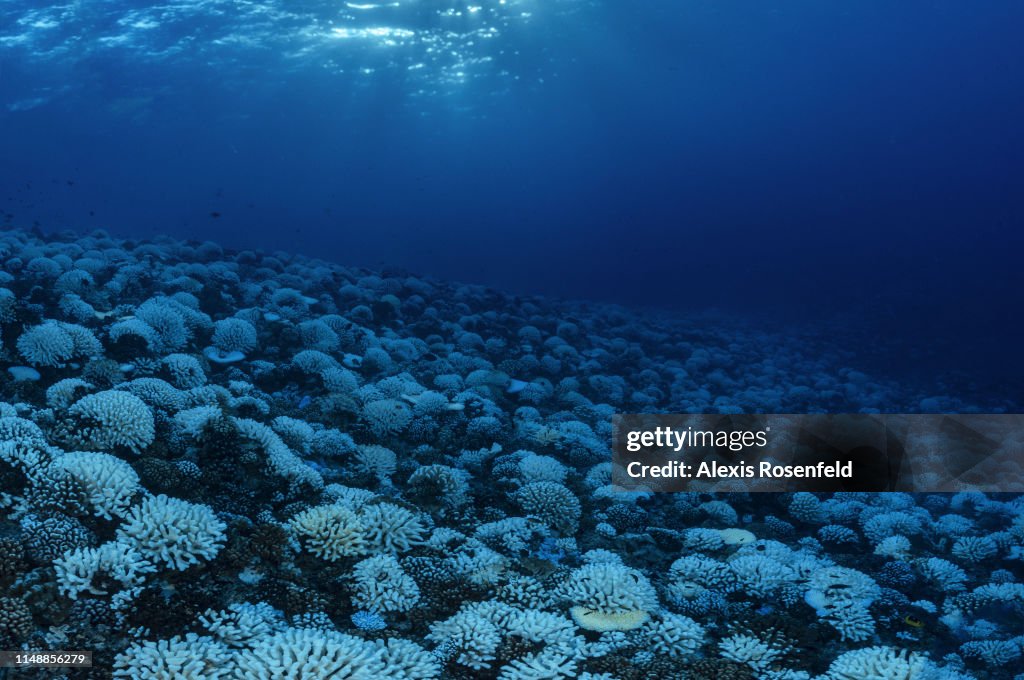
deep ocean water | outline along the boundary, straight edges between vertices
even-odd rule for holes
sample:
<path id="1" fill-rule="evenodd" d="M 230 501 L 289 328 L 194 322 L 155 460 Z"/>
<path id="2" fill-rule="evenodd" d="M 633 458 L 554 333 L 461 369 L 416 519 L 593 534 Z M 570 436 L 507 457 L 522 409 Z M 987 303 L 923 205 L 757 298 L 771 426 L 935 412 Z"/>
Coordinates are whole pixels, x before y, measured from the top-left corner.
<path id="1" fill-rule="evenodd" d="M 1024 499 L 1020 495 L 867 493 L 726 495 L 625 493 L 610 485 L 610 415 L 617 411 L 896 411 L 919 408 L 925 398 L 938 410 L 971 411 L 960 399 L 924 393 L 851 369 L 841 351 L 824 342 L 737 328 L 717 330 L 685 318 L 638 315 L 625 308 L 509 295 L 482 287 L 346 267 L 281 252 L 229 251 L 212 242 L 124 240 L 103 233 L 36 235 L 13 230 L 0 237 L 0 318 L 3 374 L 0 427 L 0 648 L 94 651 L 94 668 L 63 677 L 174 678 L 585 678 L 946 679 L 1015 677 L 1024 642 Z M 27 671 L 17 677 L 55 677 L 54 671 Z"/>

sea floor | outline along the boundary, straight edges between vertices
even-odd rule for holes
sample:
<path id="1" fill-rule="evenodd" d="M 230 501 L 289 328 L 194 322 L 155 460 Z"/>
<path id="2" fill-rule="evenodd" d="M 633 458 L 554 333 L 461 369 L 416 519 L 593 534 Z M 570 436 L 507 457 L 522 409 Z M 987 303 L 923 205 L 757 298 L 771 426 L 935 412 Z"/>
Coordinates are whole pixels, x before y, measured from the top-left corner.
<path id="1" fill-rule="evenodd" d="M 11 678 L 581 678 L 592 680 L 667 678 L 850 679 L 1017 678 L 1024 649 L 1024 499 L 1015 494 L 628 494 L 610 484 L 611 415 L 618 412 L 741 413 L 991 411 L 993 406 L 873 375 L 836 341 L 605 305 L 512 295 L 478 286 L 350 268 L 289 254 L 226 250 L 213 243 L 124 240 L 103 233 L 38 235 L 9 230 L 0 239 L 0 650 L 92 651 L 92 669 L 11 671 Z"/>

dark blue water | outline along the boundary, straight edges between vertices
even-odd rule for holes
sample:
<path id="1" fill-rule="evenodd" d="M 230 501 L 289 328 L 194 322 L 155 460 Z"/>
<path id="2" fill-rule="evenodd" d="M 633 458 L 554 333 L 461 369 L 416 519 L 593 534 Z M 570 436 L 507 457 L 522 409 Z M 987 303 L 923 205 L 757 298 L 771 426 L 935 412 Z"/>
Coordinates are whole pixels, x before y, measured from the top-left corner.
<path id="1" fill-rule="evenodd" d="M 142 239 L 161 233 L 219 241 L 233 248 L 279 248 L 376 268 L 401 269 L 521 291 L 694 311 L 714 309 L 768 323 L 816 328 L 848 340 L 892 375 L 1018 395 L 1024 378 L 1021 255 L 1024 240 L 1024 52 L 1019 37 L 1024 5 L 1015 1 L 713 2 L 472 1 L 380 4 L 299 2 L 145 4 L 8 2 L 0 6 L 0 207 L 6 224 L 48 230 L 97 228 Z"/>

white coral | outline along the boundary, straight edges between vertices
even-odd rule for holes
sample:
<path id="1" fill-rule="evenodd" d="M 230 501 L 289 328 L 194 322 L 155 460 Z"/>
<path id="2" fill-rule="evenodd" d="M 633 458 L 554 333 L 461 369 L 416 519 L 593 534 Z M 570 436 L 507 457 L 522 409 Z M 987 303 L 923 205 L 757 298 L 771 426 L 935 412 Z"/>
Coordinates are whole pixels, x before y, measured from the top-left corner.
<path id="1" fill-rule="evenodd" d="M 383 659 L 385 651 L 375 644 L 356 637 L 332 631 L 290 628 L 284 631 L 261 639 L 250 648 L 242 651 L 235 657 L 235 677 L 239 680 L 307 680 L 313 678 L 343 678 L 347 680 L 379 680 L 390 677 Z"/>
<path id="2" fill-rule="evenodd" d="M 400 638 L 391 638 L 386 640 L 379 640 L 375 643 L 382 653 L 382 659 L 387 670 L 387 677 L 396 680 L 433 680 L 441 676 L 441 667 L 437 656 L 427 651 L 414 642 Z"/>
<path id="3" fill-rule="evenodd" d="M 51 367 L 62 367 L 74 357 L 86 358 L 101 355 L 102 346 L 89 329 L 75 324 L 49 320 L 42 324 L 29 328 L 18 338 L 17 345 L 18 351 L 25 360 L 34 366 Z"/>
<path id="4" fill-rule="evenodd" d="M 190 633 L 184 637 L 178 636 L 165 640 L 136 642 L 115 657 L 113 677 L 134 680 L 164 680 L 171 678 L 178 680 L 213 680 L 230 677 L 232 670 L 230 651 L 223 645 L 210 638 Z"/>
<path id="5" fill-rule="evenodd" d="M 885 646 L 877 646 L 845 652 L 832 662 L 825 677 L 831 680 L 916 680 L 924 677 L 929 665 L 926 657 L 917 653 Z"/>
<path id="6" fill-rule="evenodd" d="M 141 504 L 132 507 L 126 520 L 118 529 L 119 538 L 133 542 L 150 560 L 163 563 L 176 570 L 183 570 L 203 560 L 213 559 L 219 551 L 226 539 L 224 522 L 220 521 L 209 507 L 159 495 L 146 498 Z"/>
<path id="7" fill-rule="evenodd" d="M 58 475 L 62 471 L 74 479 L 85 492 L 96 516 L 109 519 L 113 516 L 123 517 L 127 512 L 131 499 L 140 488 L 138 475 L 129 464 L 109 454 L 97 452 L 71 452 L 56 458 L 50 466 L 57 469 L 53 472 Z"/>
<path id="8" fill-rule="evenodd" d="M 402 401 L 395 399 L 384 399 L 368 402 L 363 409 L 363 416 L 375 436 L 384 437 L 400 433 L 412 422 L 412 411 L 409 405 Z"/>
<path id="9" fill-rule="evenodd" d="M 499 680 L 559 680 L 576 678 L 576 660 L 573 655 L 547 648 L 539 652 L 528 654 L 521 658 L 514 660 L 503 668 L 498 676 Z"/>
<path id="10" fill-rule="evenodd" d="M 940 558 L 932 557 L 918 560 L 914 563 L 925 578 L 939 589 L 946 592 L 956 592 L 964 590 L 967 576 L 963 569 L 948 561 Z"/>
<path id="11" fill-rule="evenodd" d="M 796 574 L 792 568 L 764 555 L 756 554 L 737 557 L 729 562 L 729 566 L 735 575 L 740 587 L 756 597 L 765 597 L 771 595 L 782 586 L 795 580 Z"/>
<path id="12" fill-rule="evenodd" d="M 366 540 L 371 548 L 378 552 L 405 552 L 422 543 L 426 528 L 416 513 L 403 507 L 388 503 L 379 503 L 365 505 L 360 512 Z"/>
<path id="13" fill-rule="evenodd" d="M 230 604 L 226 610 L 217 610 L 209 609 L 197 618 L 202 626 L 215 640 L 232 648 L 237 648 L 249 645 L 264 636 L 272 634 L 285 628 L 281 614 L 267 603 L 261 602 L 254 604 L 245 602 Z"/>
<path id="14" fill-rule="evenodd" d="M 235 318 L 229 318 L 217 321 L 214 325 L 214 332 L 212 338 L 212 342 L 214 346 L 226 352 L 238 351 L 244 353 L 256 348 L 258 342 L 257 331 L 251 323 L 243 319 Z"/>
<path id="15" fill-rule="evenodd" d="M 153 415 L 149 408 L 138 396 L 122 391 L 106 391 L 84 396 L 69 408 L 69 413 L 78 419 L 75 436 L 82 445 L 95 450 L 108 450 L 114 447 L 123 446 L 137 453 L 149 446 L 155 438 L 155 428 Z"/>
<path id="16" fill-rule="evenodd" d="M 355 457 L 358 469 L 379 479 L 387 479 L 394 473 L 397 467 L 397 456 L 393 451 L 383 446 L 372 444 L 358 446 Z"/>
<path id="17" fill-rule="evenodd" d="M 705 635 L 704 628 L 695 621 L 683 615 L 666 612 L 657 621 L 648 623 L 643 630 L 652 649 L 659 654 L 673 658 L 686 658 L 695 655 L 703 643 Z"/>
<path id="18" fill-rule="evenodd" d="M 287 447 L 279 435 L 269 427 L 254 420 L 242 418 L 233 418 L 234 423 L 243 437 L 251 440 L 261 447 L 265 453 L 269 467 L 275 473 L 287 479 L 295 486 L 303 485 L 318 490 L 324 487 L 323 477 Z"/>
<path id="19" fill-rule="evenodd" d="M 419 602 L 420 592 L 416 582 L 403 571 L 396 558 L 391 555 L 378 555 L 359 562 L 353 569 L 354 587 L 353 603 L 359 608 L 374 612 L 408 612 Z"/>
<path id="20" fill-rule="evenodd" d="M 559 483 L 548 481 L 539 481 L 524 485 L 513 494 L 513 498 L 525 513 L 536 516 L 554 529 L 565 535 L 572 535 L 578 530 L 579 522 L 582 513 L 580 501 L 571 490 Z"/>
<path id="21" fill-rule="evenodd" d="M 95 548 L 85 547 L 70 550 L 54 561 L 58 588 L 61 593 L 74 600 L 83 592 L 95 595 L 115 595 L 103 589 L 110 580 L 120 584 L 122 593 L 133 594 L 144 582 L 145 574 L 155 572 L 155 566 L 150 562 L 131 544 L 123 541 L 112 541 Z"/>
<path id="22" fill-rule="evenodd" d="M 361 518 L 342 502 L 329 505 L 314 507 L 299 513 L 289 521 L 288 527 L 291 533 L 299 538 L 306 550 L 323 559 L 335 561 L 343 557 L 361 555 L 366 552 L 365 526 Z"/>
<path id="23" fill-rule="evenodd" d="M 723 639 L 719 644 L 720 654 L 726 659 L 739 663 L 744 664 L 757 671 L 767 670 L 777 658 L 787 651 L 750 635 L 736 634 Z"/>
<path id="24" fill-rule="evenodd" d="M 615 614 L 636 611 L 649 612 L 657 607 L 657 597 L 653 587 L 643 573 L 625 566 L 611 563 L 597 563 L 582 566 L 572 571 L 560 590 L 562 596 L 576 605 L 605 614 Z"/>
<path id="25" fill-rule="evenodd" d="M 531 453 L 519 461 L 518 468 L 520 477 L 524 483 L 543 481 L 563 483 L 567 474 L 567 468 L 559 461 L 549 456 L 536 455 Z"/>
<path id="26" fill-rule="evenodd" d="M 49 407 L 55 409 L 66 409 L 77 399 L 84 393 L 91 389 L 93 386 L 81 379 L 73 378 L 68 378 L 59 381 L 50 386 L 46 392 L 46 400 Z"/>

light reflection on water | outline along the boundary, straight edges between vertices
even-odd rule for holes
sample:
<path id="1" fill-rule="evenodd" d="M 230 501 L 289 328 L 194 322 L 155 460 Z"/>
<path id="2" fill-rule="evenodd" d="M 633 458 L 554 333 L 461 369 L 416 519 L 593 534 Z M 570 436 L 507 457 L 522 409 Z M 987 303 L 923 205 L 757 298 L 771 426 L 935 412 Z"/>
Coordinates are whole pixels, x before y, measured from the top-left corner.
<path id="1" fill-rule="evenodd" d="M 173 59 L 176 65 L 191 62 L 210 65 L 272 59 L 282 71 L 314 68 L 348 74 L 393 72 L 415 81 L 409 91 L 435 91 L 471 81 L 478 77 L 511 78 L 522 76 L 506 64 L 496 67 L 495 62 L 503 54 L 517 54 L 517 49 L 501 42 L 551 16 L 572 11 L 581 0 L 406 0 L 387 2 L 296 2 L 288 0 L 171 0 L 142 7 L 130 2 L 76 2 L 53 4 L 22 2 L 0 3 L 0 57 L 30 64 L 69 66 L 96 57 L 124 61 L 130 65 L 156 64 Z"/>

